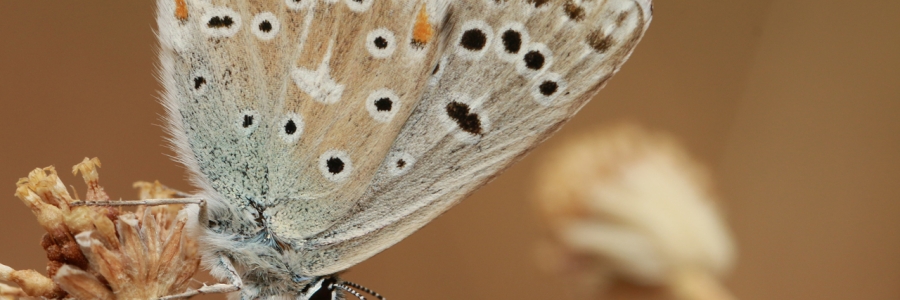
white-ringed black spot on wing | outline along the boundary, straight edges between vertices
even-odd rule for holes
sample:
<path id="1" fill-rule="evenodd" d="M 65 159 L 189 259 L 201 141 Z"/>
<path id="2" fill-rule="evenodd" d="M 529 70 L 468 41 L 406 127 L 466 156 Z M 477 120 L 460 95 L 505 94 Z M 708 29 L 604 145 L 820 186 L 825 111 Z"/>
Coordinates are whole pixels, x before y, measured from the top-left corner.
<path id="1" fill-rule="evenodd" d="M 282 140 L 288 143 L 293 143 L 297 141 L 301 136 L 303 132 L 304 128 L 304 122 L 301 116 L 295 113 L 291 113 L 281 120 L 279 124 L 275 127 L 278 131 L 278 133 Z"/>
<path id="2" fill-rule="evenodd" d="M 348 7 L 349 7 L 351 11 L 358 12 L 363 12 L 367 10 L 371 7 L 372 3 L 375 0 L 346 0 L 345 2 Z"/>
<path id="3" fill-rule="evenodd" d="M 486 22 L 479 20 L 471 20 L 466 22 L 460 27 L 460 31 L 455 41 L 461 57 L 468 59 L 480 59 L 484 54 L 486 46 L 491 44 L 493 41 L 493 30 Z"/>
<path id="4" fill-rule="evenodd" d="M 523 58 L 526 67 L 533 70 L 540 70 L 544 65 L 545 61 L 545 57 L 540 51 L 536 51 L 532 50 L 525 54 Z"/>
<path id="5" fill-rule="evenodd" d="M 399 176 L 404 174 L 408 172 L 412 167 L 415 164 L 416 160 L 413 156 L 408 153 L 396 151 L 389 154 L 386 159 L 385 163 L 387 164 L 388 172 L 391 176 Z"/>
<path id="6" fill-rule="evenodd" d="M 331 157 L 326 160 L 326 165 L 329 173 L 334 174 L 338 174 L 343 171 L 344 167 L 344 165 L 343 161 L 339 158 L 335 157 Z"/>
<path id="7" fill-rule="evenodd" d="M 552 63 L 552 52 L 543 44 L 537 43 L 533 43 L 522 49 L 521 54 L 516 64 L 516 68 L 519 73 L 526 76 L 532 76 L 543 72 L 548 69 Z"/>
<path id="8" fill-rule="evenodd" d="M 385 123 L 390 121 L 396 114 L 400 107 L 401 103 L 400 98 L 390 89 L 383 88 L 373 91 L 366 99 L 366 108 L 372 118 L 379 122 Z"/>
<path id="9" fill-rule="evenodd" d="M 291 135 L 295 133 L 296 133 L 297 129 L 296 123 L 292 120 L 288 120 L 284 126 L 286 134 Z"/>
<path id="10" fill-rule="evenodd" d="M 385 97 L 377 99 L 374 103 L 374 104 L 379 112 L 387 111 L 391 111 L 392 106 L 393 102 L 390 98 L 386 97 Z"/>
<path id="11" fill-rule="evenodd" d="M 502 41 L 504 49 L 507 53 L 514 54 L 518 53 L 521 48 L 522 44 L 521 33 L 510 29 L 503 32 L 501 36 Z"/>
<path id="12" fill-rule="evenodd" d="M 389 45 L 388 44 L 387 40 L 383 37 L 379 36 L 374 39 L 373 43 L 377 49 L 383 49 L 387 47 Z"/>
<path id="13" fill-rule="evenodd" d="M 553 81 L 544 81 L 539 84 L 539 91 L 542 95 L 547 96 L 551 96 L 557 92 L 558 88 L 558 83 L 557 83 Z"/>
<path id="14" fill-rule="evenodd" d="M 246 136 L 249 135 L 255 131 L 259 124 L 258 113 L 252 110 L 246 110 L 241 112 L 237 121 L 237 128 L 239 132 Z"/>
<path id="15" fill-rule="evenodd" d="M 465 31 L 462 35 L 460 41 L 460 45 L 465 48 L 472 51 L 477 51 L 483 49 L 487 42 L 487 37 L 484 32 L 477 28 L 473 28 Z"/>
<path id="16" fill-rule="evenodd" d="M 392 55 L 396 48 L 394 33 L 384 28 L 379 28 L 369 32 L 366 37 L 365 45 L 370 54 L 374 57 L 379 58 L 386 58 Z"/>
<path id="17" fill-rule="evenodd" d="M 474 99 L 466 94 L 450 92 L 446 97 L 446 101 L 443 105 L 435 106 L 435 112 L 440 123 L 459 141 L 468 144 L 475 144 L 485 135 L 490 131 L 490 119 L 486 110 L 481 109 L 480 104 L 487 100 L 488 95 L 481 96 L 482 98 Z"/>
<path id="18" fill-rule="evenodd" d="M 240 29 L 241 23 L 240 15 L 228 8 L 224 7 L 215 7 L 207 10 L 205 14 L 199 19 L 201 23 L 200 26 L 201 31 L 212 37 L 228 37 L 232 36 Z"/>
<path id="19" fill-rule="evenodd" d="M 297 11 L 308 8 L 316 1 L 314 0 L 285 0 L 286 6 L 292 10 Z"/>
<path id="20" fill-rule="evenodd" d="M 482 134 L 481 122 L 477 113 L 471 112 L 469 106 L 464 103 L 452 101 L 446 105 L 446 111 L 449 118 L 456 122 L 460 129 L 466 132 L 477 135 Z"/>
<path id="21" fill-rule="evenodd" d="M 214 16 L 210 18 L 207 22 L 207 26 L 211 28 L 226 28 L 230 27 L 234 24 L 233 19 L 229 16 L 225 15 L 227 16 Z"/>
<path id="22" fill-rule="evenodd" d="M 255 36 L 262 40 L 267 41 L 272 39 L 279 33 L 280 29 L 280 22 L 273 13 L 269 12 L 263 12 L 256 15 L 253 20 L 251 24 L 251 30 Z"/>
<path id="23" fill-rule="evenodd" d="M 349 177 L 353 170 L 352 162 L 346 152 L 338 150 L 328 150 L 319 157 L 318 162 L 319 160 L 318 166 L 321 173 L 327 179 L 334 182 L 340 182 Z"/>
<path id="24" fill-rule="evenodd" d="M 523 48 L 530 43 L 530 38 L 524 25 L 520 23 L 510 23 L 503 26 L 498 29 L 498 36 L 495 48 L 498 56 L 502 59 L 509 62 L 513 62 L 519 59 Z"/>
<path id="25" fill-rule="evenodd" d="M 567 82 L 562 77 L 562 76 L 556 73 L 548 73 L 537 78 L 533 83 L 531 90 L 532 98 L 538 103 L 542 105 L 547 106 L 554 104 L 556 99 L 565 94 L 565 90 L 567 87 Z"/>

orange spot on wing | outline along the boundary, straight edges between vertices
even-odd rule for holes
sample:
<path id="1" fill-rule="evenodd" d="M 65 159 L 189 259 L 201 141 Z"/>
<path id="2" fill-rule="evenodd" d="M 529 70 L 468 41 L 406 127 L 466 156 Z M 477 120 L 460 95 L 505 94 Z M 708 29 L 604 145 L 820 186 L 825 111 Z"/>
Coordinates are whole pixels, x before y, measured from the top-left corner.
<path id="1" fill-rule="evenodd" d="M 434 30 L 432 26 L 429 22 L 429 17 L 426 10 L 424 3 L 417 17 L 413 28 L 412 43 L 417 46 L 423 47 L 430 42 L 434 34 Z"/>
<path id="2" fill-rule="evenodd" d="M 175 14 L 176 18 L 182 21 L 186 21 L 188 18 L 188 12 L 187 5 L 185 1 L 186 0 L 175 0 L 176 5 Z"/>

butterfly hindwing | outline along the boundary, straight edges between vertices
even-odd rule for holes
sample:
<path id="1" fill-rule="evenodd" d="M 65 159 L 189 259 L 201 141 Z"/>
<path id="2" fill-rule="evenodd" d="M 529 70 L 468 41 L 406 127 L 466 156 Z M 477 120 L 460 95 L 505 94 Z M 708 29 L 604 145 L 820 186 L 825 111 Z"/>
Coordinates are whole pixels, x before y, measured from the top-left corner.
<path id="1" fill-rule="evenodd" d="M 359 206 L 339 223 L 310 241 L 310 254 L 316 257 L 317 273 L 330 273 L 345 269 L 394 244 L 451 207 L 472 191 L 486 182 L 545 139 L 584 105 L 618 69 L 627 58 L 643 34 L 651 18 L 649 1 L 528 1 L 455 1 L 449 8 L 452 18 L 441 28 L 442 48 L 439 63 L 432 72 L 427 89 L 416 109 L 407 121 L 365 194 L 358 199 Z"/>

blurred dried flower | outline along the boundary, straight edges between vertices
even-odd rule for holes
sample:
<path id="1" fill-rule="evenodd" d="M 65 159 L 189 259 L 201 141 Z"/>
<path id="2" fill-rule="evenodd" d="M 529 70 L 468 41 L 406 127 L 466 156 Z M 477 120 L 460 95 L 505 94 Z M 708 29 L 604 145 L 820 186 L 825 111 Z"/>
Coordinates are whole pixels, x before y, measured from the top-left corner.
<path id="1" fill-rule="evenodd" d="M 29 296 L 53 299 L 71 298 L 82 299 L 152 299 L 185 291 L 191 278 L 199 266 L 199 255 L 196 240 L 188 237 L 185 226 L 189 218 L 180 206 L 138 207 L 134 213 L 109 206 L 71 206 L 75 200 L 69 194 L 53 166 L 35 170 L 18 182 L 16 194 L 34 213 L 39 223 L 47 232 L 41 242 L 49 259 L 46 276 L 32 270 L 16 271 L 0 264 L 0 280 L 16 283 Z M 99 159 L 86 159 L 73 167 L 73 174 L 81 173 L 88 188 L 84 201 L 108 201 L 109 197 L 99 184 Z M 159 198 L 170 198 L 177 193 L 157 183 L 138 182 L 134 186 L 139 189 L 140 199 Z"/>
<path id="2" fill-rule="evenodd" d="M 581 286 L 583 294 L 594 294 L 614 276 L 644 285 L 667 285 L 676 296 L 682 299 L 732 299 L 729 293 L 719 286 L 717 279 L 731 268 L 735 255 L 731 237 L 715 206 L 707 173 L 700 165 L 692 161 L 685 151 L 670 137 L 660 134 L 651 134 L 634 125 L 623 125 L 610 129 L 598 130 L 569 141 L 546 158 L 538 176 L 538 207 L 550 224 L 552 240 L 542 245 L 539 251 L 541 263 L 547 268 L 566 275 Z"/>
<path id="3" fill-rule="evenodd" d="M 4 284 L 0 283 L 0 300 L 14 300 L 18 298 L 26 297 L 27 295 L 21 289 Z"/>

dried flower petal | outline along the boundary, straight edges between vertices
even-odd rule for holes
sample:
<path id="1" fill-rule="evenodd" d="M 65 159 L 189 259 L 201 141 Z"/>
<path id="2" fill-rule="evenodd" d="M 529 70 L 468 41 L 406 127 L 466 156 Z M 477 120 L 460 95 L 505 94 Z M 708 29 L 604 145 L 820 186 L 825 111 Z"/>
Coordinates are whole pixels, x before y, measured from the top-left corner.
<path id="1" fill-rule="evenodd" d="M 16 283 L 26 294 L 30 296 L 50 298 L 61 298 L 65 293 L 49 278 L 33 270 L 15 270 L 7 266 L 0 264 L 0 280 Z"/>
<path id="2" fill-rule="evenodd" d="M 94 276 L 88 273 L 70 266 L 63 266 L 58 273 L 57 280 L 58 284 L 72 296 L 78 299 L 94 299 L 111 300 L 116 299 L 115 295 L 101 282 Z"/>

